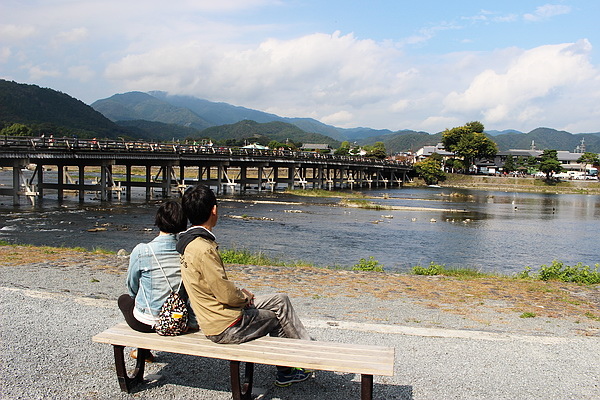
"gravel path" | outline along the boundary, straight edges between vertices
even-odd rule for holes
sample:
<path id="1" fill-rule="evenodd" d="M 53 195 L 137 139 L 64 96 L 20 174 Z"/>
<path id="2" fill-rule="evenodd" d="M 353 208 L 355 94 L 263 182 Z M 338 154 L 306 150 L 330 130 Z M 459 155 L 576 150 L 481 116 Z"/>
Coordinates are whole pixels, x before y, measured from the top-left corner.
<path id="1" fill-rule="evenodd" d="M 291 292 L 293 302 L 312 336 L 319 340 L 353 343 L 369 343 L 393 346 L 396 350 L 396 369 L 394 377 L 375 377 L 374 395 L 376 399 L 594 399 L 600 398 L 600 367 L 597 356 L 600 352 L 597 321 L 577 321 L 567 318 L 520 318 L 497 312 L 494 304 L 479 305 L 480 318 L 431 306 L 428 302 L 417 301 L 400 294 L 387 298 L 379 294 L 356 292 L 350 282 L 373 279 L 345 271 L 325 271 L 309 286 L 302 274 L 313 276 L 317 272 L 276 268 L 231 266 L 232 276 L 238 283 L 259 293 L 271 291 L 278 283 L 287 282 L 284 289 Z M 120 393 L 116 378 L 110 346 L 91 342 L 91 336 L 122 320 L 115 299 L 124 291 L 124 272 L 127 257 L 107 256 L 103 258 L 83 259 L 71 264 L 63 260 L 12 266 L 0 266 L 0 341 L 2 348 L 0 359 L 0 399 L 230 399 L 227 362 L 165 353 L 157 353 L 157 362 L 148 365 L 146 374 L 159 375 L 163 378 L 138 387 L 133 394 Z M 359 376 L 319 371 L 310 381 L 284 388 L 273 387 L 274 367 L 258 365 L 256 369 L 255 385 L 263 390 L 262 399 L 319 399 L 346 400 L 360 396 Z"/>

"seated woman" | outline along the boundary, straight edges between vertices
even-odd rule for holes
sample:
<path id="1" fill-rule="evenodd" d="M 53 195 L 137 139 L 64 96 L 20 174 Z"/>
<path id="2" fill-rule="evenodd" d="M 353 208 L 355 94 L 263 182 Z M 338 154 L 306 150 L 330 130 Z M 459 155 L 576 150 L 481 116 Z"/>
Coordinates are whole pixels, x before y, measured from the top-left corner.
<path id="1" fill-rule="evenodd" d="M 140 243 L 133 250 L 130 256 L 127 279 L 128 294 L 121 295 L 118 300 L 118 305 L 124 316 L 127 323 L 132 329 L 142 332 L 153 332 L 161 307 L 172 290 L 179 290 L 181 296 L 187 301 L 188 297 L 184 287 L 181 282 L 180 256 L 176 250 L 177 234 L 185 230 L 187 226 L 186 218 L 183 213 L 179 202 L 173 201 L 167 201 L 158 208 L 155 218 L 155 225 L 159 228 L 160 232 L 158 236 L 148 243 Z M 188 307 L 189 315 L 188 329 L 197 329 L 197 323 L 190 306 Z"/>

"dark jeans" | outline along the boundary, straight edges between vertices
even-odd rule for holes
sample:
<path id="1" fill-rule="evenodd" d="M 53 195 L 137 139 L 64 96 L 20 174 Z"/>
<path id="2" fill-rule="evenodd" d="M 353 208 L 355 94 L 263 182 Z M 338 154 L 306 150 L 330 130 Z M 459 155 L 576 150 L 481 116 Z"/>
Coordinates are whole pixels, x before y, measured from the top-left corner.
<path id="1" fill-rule="evenodd" d="M 127 323 L 131 328 L 137 331 L 149 333 L 150 332 L 155 332 L 153 327 L 139 321 L 134 317 L 133 312 L 135 305 L 135 299 L 128 294 L 124 294 L 119 297 L 118 302 L 118 306 L 121 311 L 122 312 Z"/>

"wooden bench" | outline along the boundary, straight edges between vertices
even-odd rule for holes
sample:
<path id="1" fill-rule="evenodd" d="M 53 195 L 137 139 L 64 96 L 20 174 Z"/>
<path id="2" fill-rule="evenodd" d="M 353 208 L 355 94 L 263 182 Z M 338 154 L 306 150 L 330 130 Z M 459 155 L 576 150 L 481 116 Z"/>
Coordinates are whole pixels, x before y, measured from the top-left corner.
<path id="1" fill-rule="evenodd" d="M 198 332 L 171 337 L 161 336 L 155 333 L 143 333 L 132 330 L 127 324 L 120 323 L 92 337 L 93 342 L 112 344 L 113 346 L 117 376 L 122 391 L 129 392 L 135 384 L 143 382 L 145 359 L 150 350 L 221 359 L 230 361 L 231 388 L 234 400 L 247 400 L 252 398 L 253 370 L 255 363 L 273 365 L 290 366 L 315 370 L 322 370 L 361 374 L 361 400 L 371 400 L 373 389 L 373 375 L 393 376 L 394 372 L 395 348 L 381 346 L 348 344 L 270 337 L 265 337 L 242 344 L 215 344 Z M 136 366 L 131 377 L 126 371 L 124 347 L 137 347 L 138 351 Z M 240 378 L 240 362 L 245 362 L 244 379 Z"/>

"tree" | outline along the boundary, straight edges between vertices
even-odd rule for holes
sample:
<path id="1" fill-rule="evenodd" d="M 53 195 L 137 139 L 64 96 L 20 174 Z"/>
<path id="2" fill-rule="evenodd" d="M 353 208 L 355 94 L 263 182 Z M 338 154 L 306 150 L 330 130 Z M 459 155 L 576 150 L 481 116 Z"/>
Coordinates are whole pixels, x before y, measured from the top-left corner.
<path id="1" fill-rule="evenodd" d="M 463 158 L 467 167 L 470 167 L 476 158 L 490 158 L 495 156 L 498 151 L 497 145 L 483 133 L 484 125 L 477 121 L 472 121 L 463 126 L 445 130 L 442 134 L 442 142 L 446 150 L 453 152 L 458 156 Z"/>
<path id="2" fill-rule="evenodd" d="M 561 164 L 557 156 L 557 150 L 544 150 L 540 158 L 540 168 L 539 166 L 540 171 L 546 174 L 546 179 L 550 180 L 553 174 L 563 171 Z"/>
<path id="3" fill-rule="evenodd" d="M 600 160 L 597 153 L 585 152 L 578 158 L 577 162 L 581 164 L 583 164 L 583 169 L 587 171 L 587 166 L 588 164 L 594 166 L 600 165 Z"/>
<path id="4" fill-rule="evenodd" d="M 348 155 L 350 151 L 350 143 L 347 141 L 343 141 L 338 149 L 335 150 L 334 154 L 337 155 Z"/>
<path id="5" fill-rule="evenodd" d="M 510 155 L 509 155 L 504 163 L 503 167 L 503 171 L 507 173 L 509 173 L 515 171 L 517 168 L 514 161 L 513 157 Z"/>
<path id="6" fill-rule="evenodd" d="M 368 148 L 366 156 L 368 157 L 380 159 L 384 159 L 387 157 L 387 153 L 385 148 L 385 144 L 382 142 L 376 142 L 374 145 Z"/>
<path id="7" fill-rule="evenodd" d="M 425 183 L 429 185 L 436 184 L 440 181 L 444 181 L 446 179 L 446 175 L 442 169 L 441 162 L 433 158 L 429 157 L 429 158 L 415 164 L 414 166 L 417 173 L 424 179 Z"/>
<path id="8" fill-rule="evenodd" d="M 32 130 L 27 126 L 23 124 L 17 123 L 15 123 L 11 125 L 4 128 L 0 131 L 0 134 L 4 135 L 13 136 L 27 136 L 31 134 Z"/>

